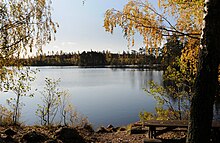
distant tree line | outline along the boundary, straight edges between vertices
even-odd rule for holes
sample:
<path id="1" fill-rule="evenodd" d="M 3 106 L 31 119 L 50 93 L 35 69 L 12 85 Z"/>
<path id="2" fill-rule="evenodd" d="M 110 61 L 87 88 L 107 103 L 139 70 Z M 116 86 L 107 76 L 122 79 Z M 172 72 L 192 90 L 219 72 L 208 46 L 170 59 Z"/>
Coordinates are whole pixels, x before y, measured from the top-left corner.
<path id="1" fill-rule="evenodd" d="M 152 65 L 159 65 L 163 64 L 164 66 L 171 62 L 171 56 L 166 57 L 166 58 L 160 54 L 161 55 L 157 56 L 150 54 L 146 54 L 146 52 L 138 52 L 134 50 L 131 51 L 133 52 L 125 52 L 125 50 L 122 54 L 116 53 L 112 53 L 108 51 L 99 52 L 95 51 L 84 51 L 81 53 L 62 53 L 62 52 L 51 55 L 44 54 L 40 54 L 36 56 L 27 58 L 25 59 L 21 59 L 21 63 L 26 66 L 78 66 L 105 66 L 109 65 L 114 66 L 135 65 L 139 66 Z"/>
<path id="2" fill-rule="evenodd" d="M 36 54 L 36 56 L 32 57 L 20 59 L 23 64 L 23 65 L 36 66 L 106 66 L 108 65 L 121 67 L 127 65 L 135 65 L 140 67 L 144 67 L 146 65 L 150 66 L 157 65 L 161 66 L 166 67 L 170 65 L 174 62 L 176 62 L 176 58 L 181 55 L 181 50 L 183 50 L 183 44 L 182 44 L 177 36 L 174 36 L 167 40 L 167 41 L 162 48 L 158 47 L 159 48 L 152 48 L 146 51 L 146 48 L 143 47 L 138 50 L 124 51 L 121 53 L 113 53 L 107 50 L 108 51 L 95 51 L 91 50 L 91 51 L 76 52 L 66 53 L 62 51 L 58 52 L 50 52 L 42 54 Z"/>
<path id="3" fill-rule="evenodd" d="M 161 55 L 157 57 L 152 55 L 146 55 L 146 53 L 143 53 L 137 52 L 133 50 L 130 54 L 130 52 L 125 52 L 125 50 L 122 54 L 116 53 L 112 53 L 108 51 L 99 52 L 97 51 L 84 51 L 81 53 L 64 53 L 62 52 L 51 55 L 47 55 L 46 53 L 37 55 L 37 56 L 26 58 L 28 59 L 23 59 L 21 60 L 23 64 L 23 65 L 38 66 L 94 66 L 115 65 L 137 65 L 156 64 L 160 64 L 162 59 Z"/>

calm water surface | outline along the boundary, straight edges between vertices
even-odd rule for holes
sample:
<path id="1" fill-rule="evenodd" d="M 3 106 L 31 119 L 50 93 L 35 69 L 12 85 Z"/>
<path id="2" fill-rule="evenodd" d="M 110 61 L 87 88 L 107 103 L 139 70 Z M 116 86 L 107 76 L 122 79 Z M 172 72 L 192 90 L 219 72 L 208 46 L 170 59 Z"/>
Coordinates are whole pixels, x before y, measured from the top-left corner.
<path id="1" fill-rule="evenodd" d="M 94 128 L 97 128 L 99 126 L 106 126 L 109 124 L 113 124 L 115 126 L 119 126 L 126 125 L 130 123 L 135 122 L 139 120 L 138 114 L 142 111 L 154 112 L 155 103 L 154 99 L 145 92 L 144 92 L 143 88 L 149 88 L 147 82 L 153 80 L 161 85 L 162 81 L 162 71 L 152 71 L 147 70 L 145 71 L 130 69 L 121 69 L 99 68 L 89 68 L 67 67 L 61 67 L 36 67 L 41 70 L 37 75 L 36 81 L 32 84 L 33 89 L 37 89 L 38 91 L 42 91 L 45 83 L 44 82 L 45 78 L 51 78 L 56 79 L 61 78 L 60 88 L 64 90 L 68 90 L 71 96 L 71 101 L 75 107 L 77 111 L 84 115 L 88 117 L 89 121 L 92 123 Z M 39 124 L 39 118 L 35 114 L 37 108 L 37 104 L 42 104 L 41 98 L 41 94 L 39 92 L 35 92 L 34 98 L 22 97 L 22 102 L 26 103 L 22 110 L 22 116 L 21 120 L 26 124 L 31 125 L 35 124 Z M 214 107 L 214 119 L 220 120 L 220 100 L 216 100 Z M 6 105 L 6 99 L 12 97 L 13 93 L 1 93 L 0 100 L 0 104 Z"/>
<path id="2" fill-rule="evenodd" d="M 115 126 L 127 125 L 128 124 L 139 120 L 138 116 L 139 112 L 144 111 L 154 112 L 155 101 L 149 96 L 143 90 L 143 88 L 148 88 L 147 81 L 153 80 L 161 84 L 162 72 L 160 71 L 144 71 L 129 69 L 121 69 L 99 68 L 89 68 L 67 67 L 37 67 L 41 71 L 37 74 L 37 78 L 33 85 L 33 89 L 38 89 L 38 91 L 42 90 L 44 86 L 44 82 L 45 78 L 52 78 L 56 79 L 61 78 L 61 82 L 60 85 L 63 90 L 68 90 L 71 96 L 71 101 L 76 108 L 78 112 L 79 112 L 88 117 L 89 120 L 93 125 L 95 127 L 103 125 L 113 124 Z M 26 104 L 22 110 L 22 121 L 27 124 L 32 124 L 39 123 L 39 118 L 34 114 L 37 108 L 37 104 L 41 104 L 41 95 L 37 91 L 34 98 L 29 98 L 25 97 L 21 100 Z M 6 95 L 1 96 L 0 104 L 5 104 L 5 100 L 8 98 L 10 93 L 5 93 Z"/>

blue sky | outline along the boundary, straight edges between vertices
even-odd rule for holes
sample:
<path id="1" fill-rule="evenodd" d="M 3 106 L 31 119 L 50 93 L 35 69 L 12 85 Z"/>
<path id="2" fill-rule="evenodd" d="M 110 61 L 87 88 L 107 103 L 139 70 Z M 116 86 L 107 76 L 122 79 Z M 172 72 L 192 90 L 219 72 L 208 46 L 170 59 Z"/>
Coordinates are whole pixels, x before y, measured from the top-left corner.
<path id="1" fill-rule="evenodd" d="M 49 51 L 59 51 L 61 50 L 65 52 L 89 51 L 91 50 L 99 51 L 108 50 L 112 52 L 117 52 L 128 51 L 127 42 L 125 38 L 123 38 L 122 30 L 119 26 L 114 32 L 114 34 L 107 33 L 103 27 L 104 16 L 105 10 L 113 8 L 121 10 L 128 0 L 86 0 L 84 6 L 82 0 L 54 0 L 52 5 L 53 9 L 53 17 L 54 21 L 58 22 L 60 26 L 56 35 L 56 41 L 52 41 L 49 45 L 44 46 L 43 50 L 46 54 L 48 50 Z M 141 47 L 144 46 L 140 37 L 137 37 L 135 46 L 130 48 L 137 50 Z M 150 0 L 156 3 L 157 3 L 157 0 Z"/>

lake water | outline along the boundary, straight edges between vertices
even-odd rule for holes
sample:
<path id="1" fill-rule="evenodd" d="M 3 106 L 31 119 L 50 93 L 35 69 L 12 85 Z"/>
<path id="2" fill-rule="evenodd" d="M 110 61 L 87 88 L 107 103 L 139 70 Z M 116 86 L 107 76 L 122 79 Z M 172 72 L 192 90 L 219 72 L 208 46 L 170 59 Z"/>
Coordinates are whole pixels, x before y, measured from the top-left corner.
<path id="1" fill-rule="evenodd" d="M 76 108 L 78 112 L 88 117 L 89 120 L 93 125 L 95 127 L 103 125 L 113 124 L 115 126 L 127 125 L 128 124 L 139 120 L 138 116 L 139 112 L 144 111 L 154 112 L 155 101 L 142 89 L 144 88 L 148 88 L 146 81 L 153 80 L 161 84 L 162 71 L 152 71 L 145 70 L 145 71 L 130 69 L 122 69 L 100 68 L 89 68 L 67 67 L 60 67 L 37 67 L 40 71 L 37 75 L 36 81 L 32 84 L 34 89 L 42 90 L 44 86 L 44 82 L 45 78 L 52 78 L 56 79 L 61 78 L 60 87 L 65 90 L 68 90 L 71 96 L 71 101 Z M 23 97 L 23 101 L 25 105 L 22 110 L 22 120 L 26 124 L 31 124 L 39 123 L 39 118 L 34 114 L 37 108 L 37 104 L 41 104 L 41 94 L 37 91 L 34 98 Z M 1 96 L 0 104 L 6 104 L 5 100 L 8 98 L 10 93 L 3 93 L 7 95 Z"/>
<path id="2" fill-rule="evenodd" d="M 155 100 L 144 91 L 143 88 L 148 88 L 147 81 L 153 80 L 161 85 L 162 81 L 162 71 L 123 69 L 99 68 L 89 68 L 67 67 L 58 66 L 56 67 L 37 67 L 40 71 L 37 75 L 36 81 L 32 84 L 34 89 L 38 89 L 38 91 L 42 91 L 45 83 L 44 82 L 45 78 L 51 78 L 56 79 L 61 78 L 60 88 L 64 90 L 68 90 L 71 96 L 71 101 L 76 108 L 78 112 L 88 117 L 94 128 L 101 126 L 106 126 L 109 124 L 116 126 L 120 126 L 135 122 L 139 120 L 138 114 L 142 111 L 154 112 L 154 108 L 156 103 Z M 31 125 L 39 123 L 39 118 L 34 114 L 37 108 L 37 104 L 42 104 L 41 97 L 42 96 L 39 92 L 35 92 L 34 98 L 23 97 L 22 100 L 25 104 L 22 110 L 22 116 L 21 120 L 26 124 Z M 6 99 L 10 97 L 13 93 L 2 93 L 0 97 L 0 104 L 6 105 Z M 219 114 L 220 102 L 214 106 L 215 119 L 220 119 Z"/>

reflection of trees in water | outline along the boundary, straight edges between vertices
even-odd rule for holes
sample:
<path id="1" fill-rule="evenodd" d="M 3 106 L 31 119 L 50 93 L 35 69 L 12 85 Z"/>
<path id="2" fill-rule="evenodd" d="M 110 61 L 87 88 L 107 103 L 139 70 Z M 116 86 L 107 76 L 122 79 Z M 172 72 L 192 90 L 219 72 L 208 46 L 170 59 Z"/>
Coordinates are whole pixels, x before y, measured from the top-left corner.
<path id="1" fill-rule="evenodd" d="M 153 71 L 151 70 L 149 70 L 149 80 L 152 81 L 153 79 Z"/>
<path id="2" fill-rule="evenodd" d="M 136 86 L 137 84 L 139 89 L 145 89 L 143 88 L 149 89 L 149 81 L 154 81 L 158 83 L 159 85 L 163 85 L 162 78 L 163 71 L 152 70 L 140 69 L 134 69 L 118 68 L 112 68 L 111 67 L 112 71 L 117 71 L 119 70 L 124 72 L 128 72 L 128 73 L 130 77 L 131 78 L 129 78 L 131 82 L 132 88 Z"/>
<path id="3" fill-rule="evenodd" d="M 137 70 L 129 70 L 129 73 L 131 81 L 131 83 L 133 89 L 136 84 L 136 79 L 137 81 L 135 71 Z M 138 80 L 139 80 L 139 79 L 138 78 Z"/>
<path id="4" fill-rule="evenodd" d="M 213 114 L 214 114 L 213 118 L 217 120 L 220 120 L 220 97 L 217 97 L 214 104 L 214 108 L 213 111 L 214 109 Z"/>
<path id="5" fill-rule="evenodd" d="M 139 84 L 140 86 L 138 87 L 149 89 L 149 81 L 154 81 L 160 85 L 162 84 L 162 73 L 163 73 L 162 71 L 150 70 L 146 70 L 142 72 L 139 72 Z"/>
<path id="6" fill-rule="evenodd" d="M 151 69 L 147 71 L 148 74 L 147 75 L 148 79 L 147 77 L 147 81 L 153 81 L 160 85 L 162 84 L 162 76 L 163 72 L 162 71 L 152 70 Z"/>

